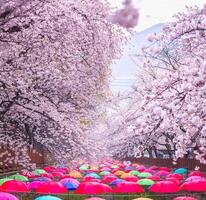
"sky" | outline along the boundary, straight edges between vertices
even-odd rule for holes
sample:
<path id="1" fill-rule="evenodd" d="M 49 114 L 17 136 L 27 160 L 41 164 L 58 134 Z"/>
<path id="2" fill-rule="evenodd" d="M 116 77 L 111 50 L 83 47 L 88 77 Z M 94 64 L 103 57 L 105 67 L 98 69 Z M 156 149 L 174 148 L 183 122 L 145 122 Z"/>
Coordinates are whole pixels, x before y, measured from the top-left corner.
<path id="1" fill-rule="evenodd" d="M 185 6 L 195 6 L 193 5 L 203 6 L 205 2 L 206 5 L 206 0 L 133 0 L 133 2 L 134 6 L 138 8 L 140 13 L 139 23 L 136 29 L 137 31 L 141 31 L 155 24 L 173 21 L 172 17 L 175 13 L 180 12 L 185 10 Z M 109 0 L 112 6 L 120 8 L 123 0 Z"/>

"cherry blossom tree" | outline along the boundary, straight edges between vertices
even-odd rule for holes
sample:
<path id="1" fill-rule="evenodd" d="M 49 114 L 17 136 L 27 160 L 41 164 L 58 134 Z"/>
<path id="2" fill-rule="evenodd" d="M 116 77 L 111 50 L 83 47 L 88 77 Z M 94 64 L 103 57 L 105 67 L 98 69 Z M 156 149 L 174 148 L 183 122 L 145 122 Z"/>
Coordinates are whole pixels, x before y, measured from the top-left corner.
<path id="1" fill-rule="evenodd" d="M 43 148 L 50 152 L 55 160 L 59 162 L 66 162 L 80 156 L 89 156 L 91 151 L 90 139 L 86 136 L 93 125 L 94 121 L 99 117 L 99 111 L 107 96 L 108 88 L 109 66 L 113 58 L 116 58 L 120 52 L 119 44 L 123 38 L 122 31 L 116 26 L 108 21 L 107 19 L 111 12 L 109 5 L 99 0 L 5 0 L 0 6 L 0 81 L 0 130 L 0 146 L 6 148 L 1 154 L 1 164 L 5 165 L 15 163 L 25 166 L 30 164 L 30 158 L 28 154 L 29 149 Z"/>
<path id="2" fill-rule="evenodd" d="M 149 35 L 148 40 L 152 43 L 147 47 L 143 47 L 143 56 L 138 56 L 138 60 L 142 65 L 144 73 L 141 77 L 138 77 L 134 90 L 130 96 L 131 100 L 128 107 L 130 108 L 123 116 L 117 129 L 112 132 L 116 134 L 121 143 L 115 146 L 115 142 L 109 145 L 114 147 L 114 152 L 132 154 L 132 156 L 140 156 L 147 150 L 157 149 L 162 146 L 170 152 L 174 151 L 175 153 L 170 155 L 175 159 L 186 156 L 190 150 L 196 158 L 205 164 L 206 142 L 206 115 L 205 111 L 206 101 L 205 91 L 206 87 L 206 45 L 206 7 L 202 8 L 194 7 L 187 7 L 187 12 L 176 14 L 176 21 L 168 24 L 164 27 L 161 34 L 153 34 Z M 127 148 L 125 152 L 123 149 Z"/>

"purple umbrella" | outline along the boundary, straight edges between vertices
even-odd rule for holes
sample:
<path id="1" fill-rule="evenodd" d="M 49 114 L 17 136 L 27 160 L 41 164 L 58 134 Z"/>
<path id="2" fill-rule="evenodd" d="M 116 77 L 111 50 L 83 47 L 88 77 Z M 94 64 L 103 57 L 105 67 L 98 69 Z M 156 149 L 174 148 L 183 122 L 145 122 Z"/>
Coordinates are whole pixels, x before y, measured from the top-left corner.
<path id="1" fill-rule="evenodd" d="M 40 187 L 43 183 L 46 183 L 44 182 L 38 181 L 34 181 L 29 183 L 27 184 L 29 185 L 27 185 L 30 190 L 35 190 Z"/>
<path id="2" fill-rule="evenodd" d="M 13 195 L 8 193 L 2 192 L 0 192 L 0 200 L 19 200 Z"/>

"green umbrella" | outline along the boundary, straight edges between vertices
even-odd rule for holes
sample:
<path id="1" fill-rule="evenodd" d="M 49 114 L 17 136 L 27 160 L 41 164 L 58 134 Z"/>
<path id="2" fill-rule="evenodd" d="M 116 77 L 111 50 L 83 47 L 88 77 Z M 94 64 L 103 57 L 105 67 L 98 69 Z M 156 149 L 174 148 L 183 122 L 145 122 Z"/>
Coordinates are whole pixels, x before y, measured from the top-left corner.
<path id="1" fill-rule="evenodd" d="M 131 173 L 129 174 L 137 176 L 141 173 L 135 170 L 133 170 L 129 172 Z"/>
<path id="2" fill-rule="evenodd" d="M 120 168 L 116 165 L 112 165 L 111 168 L 115 169 L 118 168 Z"/>
<path id="3" fill-rule="evenodd" d="M 1 185 L 5 182 L 6 182 L 14 179 L 11 178 L 2 178 L 4 179 L 0 179 L 0 185 Z"/>
<path id="4" fill-rule="evenodd" d="M 81 165 L 79 169 L 82 170 L 88 170 L 89 169 L 89 165 L 82 165 L 82 167 Z"/>
<path id="5" fill-rule="evenodd" d="M 179 168 L 175 170 L 175 173 L 178 174 L 183 174 L 188 172 L 189 171 L 185 168 Z"/>
<path id="6" fill-rule="evenodd" d="M 147 172 L 143 172 L 139 174 L 138 177 L 141 178 L 146 178 L 150 176 L 151 176 L 153 175 Z"/>
<path id="7" fill-rule="evenodd" d="M 10 178 L 15 180 L 24 181 L 29 181 L 28 178 L 22 175 L 16 174 L 17 175 L 13 175 L 8 178 Z"/>
<path id="8" fill-rule="evenodd" d="M 34 175 L 39 175 L 47 173 L 46 172 L 46 171 L 42 169 L 35 169 L 34 173 L 36 174 Z"/>
<path id="9" fill-rule="evenodd" d="M 143 186 L 150 186 L 154 184 L 155 182 L 153 180 L 147 179 L 142 179 L 137 182 L 137 183 Z"/>
<path id="10" fill-rule="evenodd" d="M 101 176 L 103 176 L 107 174 L 111 174 L 111 173 L 107 171 L 103 171 L 98 174 Z"/>

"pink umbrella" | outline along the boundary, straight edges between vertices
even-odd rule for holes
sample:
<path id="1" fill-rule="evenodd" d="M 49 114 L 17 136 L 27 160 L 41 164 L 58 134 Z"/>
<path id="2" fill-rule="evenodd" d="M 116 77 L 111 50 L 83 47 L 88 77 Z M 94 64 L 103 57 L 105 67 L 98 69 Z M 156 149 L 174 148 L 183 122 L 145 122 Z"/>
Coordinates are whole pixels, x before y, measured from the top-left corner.
<path id="1" fill-rule="evenodd" d="M 137 183 L 124 181 L 125 182 L 120 182 L 120 183 L 116 185 L 113 191 L 115 193 L 140 193 L 144 192 L 143 188 L 138 184 Z"/>
<path id="2" fill-rule="evenodd" d="M 27 183 L 25 183 L 21 181 L 15 180 L 12 180 L 4 182 L 1 186 L 1 190 L 5 192 L 16 192 L 14 193 L 19 192 L 29 192 L 29 190 L 26 184 Z"/>
<path id="3" fill-rule="evenodd" d="M 151 174 L 154 174 L 156 172 L 154 170 L 150 169 L 146 169 L 143 171 Z"/>
<path id="4" fill-rule="evenodd" d="M 164 170 L 160 170 L 162 171 L 159 171 L 154 175 L 161 176 L 165 177 L 169 175 L 169 172 Z"/>
<path id="5" fill-rule="evenodd" d="M 60 178 L 64 176 L 65 175 L 61 172 L 56 171 L 52 173 L 53 177 L 57 177 Z"/>
<path id="6" fill-rule="evenodd" d="M 152 176 L 147 177 L 147 179 L 150 179 L 154 181 L 160 181 L 162 179 L 160 177 L 156 175 L 152 175 Z"/>
<path id="7" fill-rule="evenodd" d="M 102 182 L 106 183 L 110 183 L 115 180 L 118 179 L 115 175 L 107 174 L 109 175 L 104 175 L 102 178 Z"/>
<path id="8" fill-rule="evenodd" d="M 13 195 L 8 193 L 2 192 L 0 192 L 0 200 L 18 200 L 17 197 L 16 197 Z"/>
<path id="9" fill-rule="evenodd" d="M 138 177 L 137 177 L 133 175 L 123 178 L 125 181 L 136 182 L 139 180 Z"/>
<path id="10" fill-rule="evenodd" d="M 178 180 L 182 180 L 183 178 L 183 176 L 179 174 L 174 174 L 176 173 L 172 174 L 168 174 L 167 177 L 168 178 L 174 178 Z"/>
<path id="11" fill-rule="evenodd" d="M 196 179 L 198 180 L 188 181 L 186 182 L 181 185 L 180 190 L 186 191 L 197 192 L 205 192 L 206 190 L 206 180 L 200 180 Z"/>
<path id="12" fill-rule="evenodd" d="M 55 182 L 44 182 L 39 188 L 38 187 L 36 191 L 37 193 L 46 194 L 59 194 L 68 193 L 68 191 L 65 186 L 64 187 L 61 183 Z"/>
<path id="13" fill-rule="evenodd" d="M 198 200 L 196 198 L 185 196 L 181 197 L 177 197 L 174 199 L 172 200 Z"/>
<path id="14" fill-rule="evenodd" d="M 154 170 L 158 170 L 160 168 L 156 166 L 152 166 L 148 169 Z"/>
<path id="15" fill-rule="evenodd" d="M 202 172 L 198 171 L 195 171 L 191 172 L 188 176 L 188 177 L 195 176 L 199 176 L 204 177 L 204 174 Z"/>
<path id="16" fill-rule="evenodd" d="M 171 177 L 172 178 L 166 178 L 165 180 L 174 182 L 179 185 L 180 184 L 180 180 L 179 180 L 175 178 Z"/>
<path id="17" fill-rule="evenodd" d="M 166 171 L 170 172 L 172 170 L 170 168 L 166 167 L 163 167 L 159 168 L 159 171 Z"/>
<path id="18" fill-rule="evenodd" d="M 206 180 L 204 177 L 198 176 L 192 176 L 188 177 L 185 181 L 189 181 L 202 180 Z"/>
<path id="19" fill-rule="evenodd" d="M 146 170 L 146 167 L 142 165 L 140 166 L 138 166 L 137 169 L 139 172 L 142 172 Z"/>
<path id="20" fill-rule="evenodd" d="M 160 193 L 175 193 L 179 191 L 179 188 L 177 184 L 171 181 L 160 181 L 155 183 L 150 187 L 149 191 L 151 192 Z"/>
<path id="21" fill-rule="evenodd" d="M 68 182 L 69 182 L 79 185 L 79 181 L 75 180 L 77 179 L 69 178 L 63 178 L 65 179 L 61 179 L 59 182 L 63 184 L 67 183 Z"/>
<path id="22" fill-rule="evenodd" d="M 41 186 L 44 182 L 38 181 L 34 181 L 27 184 L 27 185 L 30 191 L 31 190 L 35 190 Z"/>
<path id="23" fill-rule="evenodd" d="M 46 172 L 50 173 L 54 171 L 56 168 L 52 166 L 47 166 L 43 168 Z"/>
<path id="24" fill-rule="evenodd" d="M 44 173 L 39 175 L 41 177 L 46 177 L 52 179 L 55 177 L 51 174 L 47 173 Z"/>

